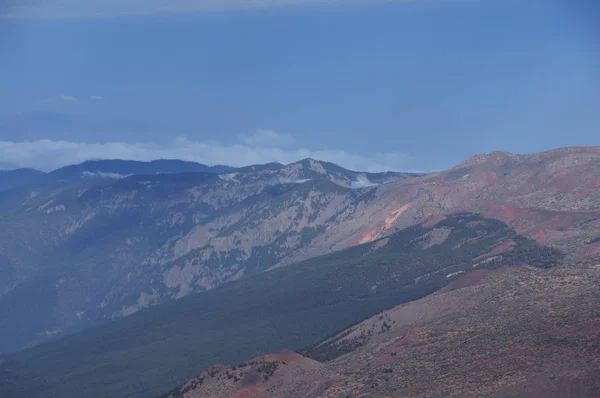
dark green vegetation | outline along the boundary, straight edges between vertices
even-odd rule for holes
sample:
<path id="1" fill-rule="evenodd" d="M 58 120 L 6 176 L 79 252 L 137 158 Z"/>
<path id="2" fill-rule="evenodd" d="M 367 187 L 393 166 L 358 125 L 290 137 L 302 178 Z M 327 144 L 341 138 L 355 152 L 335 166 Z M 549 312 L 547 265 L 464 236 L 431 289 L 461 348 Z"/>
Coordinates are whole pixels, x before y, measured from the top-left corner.
<path id="1" fill-rule="evenodd" d="M 0 367 L 0 396 L 21 397 L 102 397 L 153 396 L 165 392 L 216 363 L 236 364 L 268 352 L 277 352 L 283 349 L 298 349 L 383 310 L 433 293 L 454 279 L 449 274 L 472 270 L 476 257 L 480 268 L 496 268 L 522 262 L 539 267 L 550 267 L 560 262 L 560 253 L 517 235 L 503 223 L 470 214 L 456 214 L 435 226 L 436 231 L 450 231 L 447 238 L 431 243 L 432 229 L 416 226 L 401 231 L 384 240 L 369 243 L 227 284 L 206 292 L 168 303 L 60 340 L 42 345 L 14 355 L 6 356 Z M 513 249 L 487 262 L 481 262 L 496 246 L 510 239 L 517 243 Z"/>

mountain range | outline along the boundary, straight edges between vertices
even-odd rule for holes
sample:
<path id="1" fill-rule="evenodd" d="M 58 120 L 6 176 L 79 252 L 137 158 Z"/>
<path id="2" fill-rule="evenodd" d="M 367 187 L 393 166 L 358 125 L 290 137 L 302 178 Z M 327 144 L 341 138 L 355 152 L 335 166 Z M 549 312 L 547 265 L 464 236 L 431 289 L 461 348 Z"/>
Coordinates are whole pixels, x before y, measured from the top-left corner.
<path id="1" fill-rule="evenodd" d="M 181 161 L 132 162 L 126 161 L 92 161 L 46 173 L 18 170 L 0 174 L 0 352 L 25 351 L 5 355 L 0 372 L 0 390 L 18 396 L 69 396 L 76 390 L 87 396 L 156 396 L 217 363 L 237 364 L 257 357 L 241 368 L 216 367 L 173 391 L 174 396 L 232 396 L 238 393 L 274 396 L 357 396 L 368 392 L 381 397 L 401 391 L 408 396 L 436 395 L 483 396 L 518 387 L 519 380 L 505 375 L 520 369 L 506 365 L 501 383 L 491 390 L 493 372 L 485 371 L 468 389 L 465 384 L 474 371 L 451 361 L 458 343 L 480 360 L 481 369 L 494 367 L 479 339 L 515 345 L 531 353 L 548 348 L 543 366 L 557 366 L 556 356 L 567 355 L 582 375 L 568 375 L 568 367 L 557 367 L 557 383 L 573 379 L 587 389 L 592 378 L 574 356 L 581 344 L 590 346 L 588 364 L 596 360 L 595 295 L 586 293 L 586 283 L 594 283 L 600 250 L 600 147 L 573 147 L 525 156 L 499 152 L 474 156 L 448 170 L 434 173 L 366 173 L 347 170 L 331 163 L 308 159 L 287 165 L 275 163 L 238 168 L 212 167 Z M 425 379 L 438 359 L 444 357 L 457 388 Z M 497 335 L 493 313 L 520 314 L 501 337 Z M 543 313 L 557 307 L 555 317 L 566 337 L 546 332 L 552 329 Z M 544 386 L 539 370 L 523 365 L 529 378 Z M 518 350 L 505 355 L 527 363 L 527 355 Z M 534 304 L 544 297 L 550 304 L 525 306 L 519 296 Z M 553 344 L 562 338 L 571 349 L 560 351 Z M 407 311 L 426 314 L 409 321 Z M 299 350 L 270 356 L 260 356 L 285 349 Z M 486 319 L 486 327 L 474 324 L 474 318 Z M 574 313 L 573 304 L 589 300 Z M 530 327 L 521 317 L 536 320 Z M 414 360 L 411 369 L 400 366 Z M 457 300 L 450 308 L 445 300 Z"/>
<path id="2" fill-rule="evenodd" d="M 135 162 L 89 162 L 48 173 L 53 181 L 76 180 L 73 184 L 34 186 L 8 192 L 0 202 L 5 208 L 1 236 L 0 327 L 3 332 L 0 347 L 2 351 L 18 349 L 45 339 L 118 317 L 131 314 L 142 308 L 215 287 L 224 282 L 263 271 L 278 264 L 308 244 L 324 230 L 328 221 L 352 203 L 363 201 L 362 196 L 376 184 L 413 176 L 399 173 L 374 174 L 351 172 L 333 164 L 308 160 L 290 165 L 270 164 L 239 169 L 229 173 L 194 172 L 135 174 L 125 178 L 116 178 L 129 170 L 158 170 L 157 165 L 172 165 L 164 161 L 142 165 Z M 163 167 L 159 170 L 206 168 L 201 165 L 176 162 L 174 167 Z M 84 178 L 86 173 L 96 173 L 99 178 Z"/>
<path id="3" fill-rule="evenodd" d="M 54 188 L 91 180 L 116 179 L 138 174 L 150 175 L 172 173 L 196 172 L 219 173 L 228 171 L 233 168 L 226 166 L 208 166 L 194 162 L 164 159 L 147 162 L 113 159 L 115 160 L 104 160 L 86 161 L 80 164 L 66 166 L 47 173 L 34 169 L 0 170 L 0 192 L 23 186 L 49 187 Z"/>

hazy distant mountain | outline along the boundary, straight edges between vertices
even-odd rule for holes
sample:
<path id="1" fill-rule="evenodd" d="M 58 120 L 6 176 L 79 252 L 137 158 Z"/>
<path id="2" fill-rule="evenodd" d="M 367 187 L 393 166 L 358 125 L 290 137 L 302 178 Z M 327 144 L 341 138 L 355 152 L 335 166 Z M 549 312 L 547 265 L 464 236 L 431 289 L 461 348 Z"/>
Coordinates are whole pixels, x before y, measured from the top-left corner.
<path id="1" fill-rule="evenodd" d="M 46 173 L 35 169 L 27 168 L 21 168 L 23 169 L 9 170 L 0 170 L 0 192 L 9 190 L 20 187 L 25 186 L 37 180 Z"/>
<path id="2" fill-rule="evenodd" d="M 168 160 L 164 159 L 147 162 L 115 159 L 116 160 L 99 160 L 87 161 L 77 165 L 70 165 L 53 171 L 47 174 L 44 179 L 45 183 L 64 185 L 92 179 L 110 178 L 115 179 L 126 177 L 132 175 L 150 175 L 171 173 L 172 174 L 178 173 L 195 172 L 218 173 L 225 172 L 234 169 L 228 166 L 209 166 L 194 162 L 178 160 Z"/>
<path id="3" fill-rule="evenodd" d="M 232 170 L 232 167 L 222 165 L 210 166 L 188 161 L 160 159 L 148 162 L 115 159 L 113 160 L 96 160 L 86 161 L 80 164 L 66 166 L 50 172 L 46 173 L 33 169 L 0 170 L 0 191 L 8 191 L 15 188 L 21 188 L 27 186 L 36 187 L 36 189 L 50 189 L 84 182 L 119 179 L 133 175 L 144 175 L 169 174 L 192 172 L 220 173 Z"/>
<path id="4" fill-rule="evenodd" d="M 415 177 L 409 174 L 395 173 L 370 174 L 349 171 L 327 163 L 307 160 L 285 166 L 277 164 L 236 169 L 226 173 L 188 172 L 192 170 L 223 171 L 223 167 L 210 168 L 192 163 L 176 161 L 160 161 L 147 163 L 116 161 L 87 162 L 48 173 L 43 180 L 57 182 L 57 189 L 29 188 L 9 197 L 12 206 L 0 220 L 0 243 L 2 258 L 0 265 L 0 350 L 11 350 L 117 317 L 131 314 L 143 308 L 217 286 L 224 282 L 260 272 L 276 265 L 321 235 L 347 207 L 369 200 L 368 192 L 376 183 Z M 148 173 L 154 171 L 163 174 L 135 174 L 129 177 L 117 178 L 130 173 Z M 357 184 L 362 187 L 367 180 L 369 188 L 352 188 Z M 319 249 L 314 254 L 327 252 Z M 69 181 L 77 183 L 65 186 Z"/>

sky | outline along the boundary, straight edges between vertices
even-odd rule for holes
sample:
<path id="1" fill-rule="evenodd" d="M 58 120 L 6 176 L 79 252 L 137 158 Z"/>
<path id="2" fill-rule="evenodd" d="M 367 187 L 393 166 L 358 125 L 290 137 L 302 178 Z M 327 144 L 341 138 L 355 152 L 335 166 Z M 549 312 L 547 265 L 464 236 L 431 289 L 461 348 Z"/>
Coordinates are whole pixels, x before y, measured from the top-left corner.
<path id="1" fill-rule="evenodd" d="M 89 159 L 120 158 L 143 160 L 173 158 L 236 166 L 276 161 L 287 163 L 308 157 L 331 161 L 355 170 L 433 171 L 448 168 L 473 155 L 499 150 L 525 154 L 565 146 L 600 145 L 600 4 L 593 0 L 85 0 L 4 0 L 0 5 L 0 168 L 33 167 L 47 170 Z"/>

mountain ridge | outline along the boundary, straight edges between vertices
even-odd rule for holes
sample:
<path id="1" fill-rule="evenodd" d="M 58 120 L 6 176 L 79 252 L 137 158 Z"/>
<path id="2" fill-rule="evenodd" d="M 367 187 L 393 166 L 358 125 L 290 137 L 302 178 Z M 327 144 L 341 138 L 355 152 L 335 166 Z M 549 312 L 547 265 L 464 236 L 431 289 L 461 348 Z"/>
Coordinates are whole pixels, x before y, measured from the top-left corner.
<path id="1" fill-rule="evenodd" d="M 340 170 L 324 174 L 317 163 L 262 168 L 236 169 L 217 174 L 199 172 L 132 176 L 116 179 L 89 180 L 54 190 L 40 191 L 35 195 L 24 193 L 15 204 L 16 210 L 0 219 L 6 229 L 2 252 L 7 253 L 3 271 L 8 277 L 0 285 L 0 296 L 11 294 L 0 302 L 0 310 L 5 316 L 4 323 L 12 325 L 27 321 L 19 314 L 27 312 L 23 305 L 32 305 L 29 292 L 34 286 L 47 297 L 39 310 L 44 314 L 35 334 L 15 333 L 18 344 L 43 341 L 65 331 L 130 314 L 144 307 L 213 287 L 244 274 L 247 263 L 249 272 L 259 272 L 273 265 L 275 260 L 286 256 L 322 230 L 322 224 L 353 200 L 362 196 L 362 188 L 349 188 L 361 173 Z M 255 228 L 263 229 L 263 233 L 244 233 Z M 23 251 L 33 246 L 37 249 L 24 256 Z M 392 174 L 398 178 L 410 177 L 402 174 Z M 4 334 L 5 344 L 11 340 Z"/>
<path id="2" fill-rule="evenodd" d="M 287 165 L 275 164 L 238 169 L 218 174 L 187 173 L 156 176 L 136 176 L 115 180 L 89 181 L 53 190 L 41 191 L 34 196 L 29 190 L 16 195 L 11 211 L 0 211 L 0 224 L 6 232 L 0 234 L 0 272 L 4 277 L 0 283 L 0 311 L 7 315 L 4 321 L 17 325 L 27 309 L 7 304 L 6 294 L 41 311 L 40 323 L 33 334 L 19 333 L 14 336 L 22 341 L 9 349 L 15 349 L 136 312 L 147 307 L 215 287 L 225 282 L 378 239 L 406 227 L 422 223 L 431 218 L 463 211 L 476 212 L 501 220 L 538 243 L 556 247 L 575 259 L 600 253 L 597 229 L 600 225 L 600 153 L 597 148 L 567 148 L 528 156 L 529 162 L 517 162 L 501 153 L 500 159 L 426 175 L 353 172 L 310 159 Z M 30 291 L 37 289 L 47 295 L 42 305 L 32 302 Z M 362 175 L 374 184 L 356 187 Z"/>

